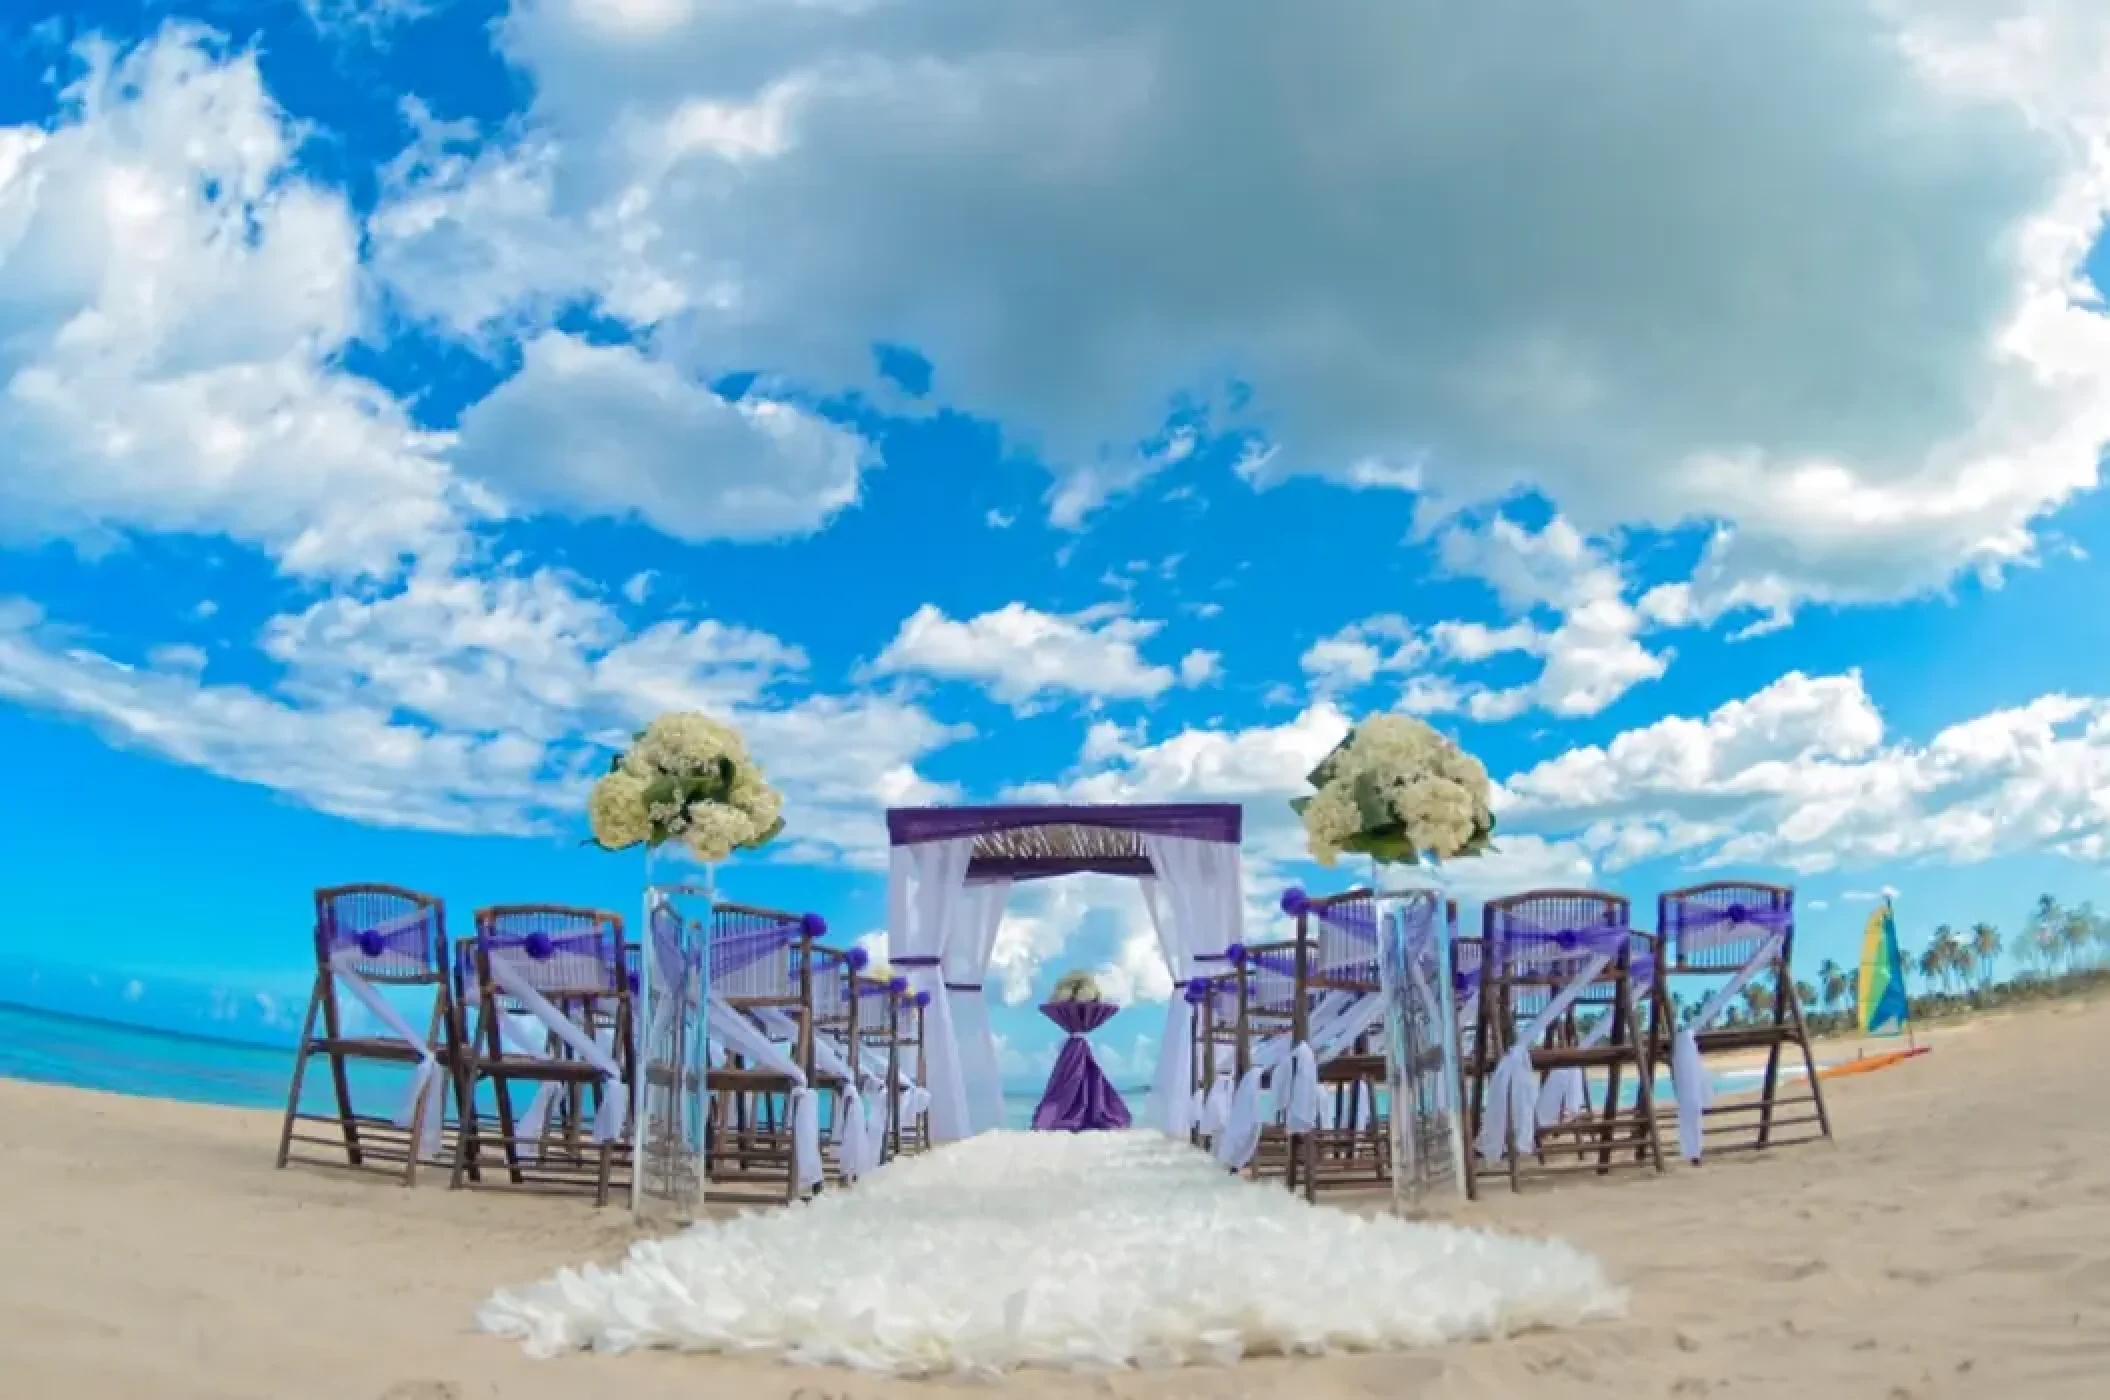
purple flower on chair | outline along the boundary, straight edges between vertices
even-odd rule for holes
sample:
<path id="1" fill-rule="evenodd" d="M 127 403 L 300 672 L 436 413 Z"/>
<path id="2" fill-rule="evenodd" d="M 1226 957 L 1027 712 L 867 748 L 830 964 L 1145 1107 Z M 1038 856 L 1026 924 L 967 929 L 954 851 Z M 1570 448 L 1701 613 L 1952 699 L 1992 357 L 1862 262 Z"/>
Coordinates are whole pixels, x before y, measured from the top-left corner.
<path id="1" fill-rule="evenodd" d="M 818 940 L 826 935 L 828 927 L 825 919 L 817 913 L 807 913 L 800 918 L 800 929 L 805 938 Z"/>
<path id="2" fill-rule="evenodd" d="M 907 977 L 898 975 L 890 978 L 887 985 L 890 991 L 897 994 L 907 991 L 909 983 Z"/>
<path id="3" fill-rule="evenodd" d="M 1186 984 L 1183 994 L 1185 1000 L 1189 1005 L 1199 1006 L 1206 1002 L 1209 994 L 1207 981 L 1198 978 L 1190 981 Z"/>
<path id="4" fill-rule="evenodd" d="M 379 958 L 386 949 L 386 939 L 379 933 L 372 930 L 364 930 L 357 935 L 356 943 L 361 954 L 369 958 Z"/>
<path id="5" fill-rule="evenodd" d="M 1300 887 L 1292 886 L 1285 890 L 1280 898 L 1280 906 L 1284 914 L 1292 918 L 1304 917 L 1310 907 L 1309 895 Z"/>
<path id="6" fill-rule="evenodd" d="M 551 957 L 554 951 L 554 942 L 546 933 L 537 932 L 527 935 L 523 942 L 523 949 L 529 958 L 538 961 L 545 961 Z"/>
<path id="7" fill-rule="evenodd" d="M 1240 968 L 1244 966 L 1248 956 L 1247 948 L 1241 943 L 1232 943 L 1225 949 L 1225 959 L 1235 968 Z"/>
<path id="8" fill-rule="evenodd" d="M 869 951 L 861 946 L 853 946 L 845 955 L 852 972 L 861 972 L 868 966 L 870 959 Z"/>
<path id="9" fill-rule="evenodd" d="M 1742 903 L 1731 903 L 1724 912 L 1727 921 L 1732 924 L 1740 924 L 1747 921 L 1749 912 Z"/>

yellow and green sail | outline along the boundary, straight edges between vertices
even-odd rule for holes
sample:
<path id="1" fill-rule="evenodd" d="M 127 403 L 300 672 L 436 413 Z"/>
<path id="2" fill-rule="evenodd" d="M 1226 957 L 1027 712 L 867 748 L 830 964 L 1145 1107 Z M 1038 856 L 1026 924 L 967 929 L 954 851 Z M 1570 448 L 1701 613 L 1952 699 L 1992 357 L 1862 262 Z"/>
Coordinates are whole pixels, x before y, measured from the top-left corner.
<path id="1" fill-rule="evenodd" d="M 1858 980 L 1858 1011 L 1860 1032 L 1865 1035 L 1903 1028 L 1909 1013 L 1902 956 L 1899 947 L 1892 904 L 1886 899 L 1871 915 L 1865 927 Z"/>

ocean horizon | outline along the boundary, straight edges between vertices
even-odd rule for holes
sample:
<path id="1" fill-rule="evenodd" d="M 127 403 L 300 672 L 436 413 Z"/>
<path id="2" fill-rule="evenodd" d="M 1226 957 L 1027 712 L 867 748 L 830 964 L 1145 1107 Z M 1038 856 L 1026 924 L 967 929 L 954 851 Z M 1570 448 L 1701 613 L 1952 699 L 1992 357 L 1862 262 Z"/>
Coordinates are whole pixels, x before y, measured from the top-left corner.
<path id="1" fill-rule="evenodd" d="M 232 1039 L 0 1002 L 0 1077 L 135 1096 L 230 1107 L 279 1111 L 284 1107 L 294 1060 L 293 1044 Z M 399 1066 L 353 1064 L 349 1067 L 355 1098 L 377 1112 L 390 1111 L 409 1079 Z M 1039 1085 L 1006 1084 L 1004 1094 L 1006 1127 L 1028 1128 L 1042 1089 Z M 1139 1105 L 1148 1088 L 1120 1086 L 1120 1092 L 1133 1105 Z M 303 1086 L 307 1092 L 328 1082 L 326 1077 Z"/>
<path id="2" fill-rule="evenodd" d="M 283 1110 L 293 1064 L 293 1044 L 231 1039 L 0 1002 L 0 1077 L 143 1097 L 245 1109 Z M 349 1068 L 356 1098 L 375 1112 L 389 1111 L 407 1083 L 407 1071 L 397 1066 L 354 1064 Z M 1004 1086 L 1005 1122 L 1009 1128 L 1028 1129 L 1042 1085 L 1013 1083 Z M 1758 1071 L 1734 1071 L 1713 1076 L 1718 1091 L 1750 1087 Z M 1132 1108 L 1140 1109 L 1148 1086 L 1117 1086 Z M 327 1077 L 309 1079 L 306 1090 L 327 1095 Z M 1658 1096 L 1669 1095 L 1668 1076 L 1657 1075 Z"/>

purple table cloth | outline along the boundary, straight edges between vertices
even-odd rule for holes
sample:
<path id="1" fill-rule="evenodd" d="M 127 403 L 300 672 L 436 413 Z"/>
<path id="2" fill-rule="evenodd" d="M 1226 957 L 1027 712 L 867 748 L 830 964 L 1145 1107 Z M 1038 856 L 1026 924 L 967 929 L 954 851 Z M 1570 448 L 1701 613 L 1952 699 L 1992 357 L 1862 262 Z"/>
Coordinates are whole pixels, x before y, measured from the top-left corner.
<path id="1" fill-rule="evenodd" d="M 1105 1002 L 1059 1002 L 1041 1005 L 1040 1011 L 1069 1035 L 1057 1056 L 1045 1091 L 1035 1111 L 1032 1124 L 1034 1130 L 1075 1132 L 1129 1128 L 1132 1120 L 1129 1109 L 1096 1062 L 1084 1036 L 1109 1021 L 1119 1008 Z"/>

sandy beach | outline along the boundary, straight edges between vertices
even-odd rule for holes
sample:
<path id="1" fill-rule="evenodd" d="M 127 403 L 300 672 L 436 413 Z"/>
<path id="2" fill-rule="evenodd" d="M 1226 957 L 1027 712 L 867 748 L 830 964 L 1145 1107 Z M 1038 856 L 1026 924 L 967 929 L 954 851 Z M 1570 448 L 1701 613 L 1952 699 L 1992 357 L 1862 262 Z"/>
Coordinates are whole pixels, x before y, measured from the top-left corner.
<path id="1" fill-rule="evenodd" d="M 1934 1054 L 1886 1071 L 1832 1081 L 1837 1144 L 1721 1159 L 1659 1179 L 1626 1175 L 1512 1196 L 1498 1189 L 1469 1216 L 1498 1230 L 1559 1235 L 1598 1254 L 1634 1297 L 1627 1319 L 1580 1330 L 1400 1355 L 1248 1362 L 1232 1369 L 1088 1376 L 1024 1372 L 995 1388 L 1026 1397 L 1088 1396 L 1191 1400 L 1243 1397 L 1791 1396 L 1804 1400 L 1953 1396 L 2100 1397 L 2110 1368 L 2110 1108 L 2099 1062 L 2110 1041 L 2110 1004 L 2050 1008 L 1937 1033 Z M 703 1356 L 655 1354 L 531 1361 L 514 1344 L 471 1331 L 472 1311 L 496 1286 L 534 1280 L 567 1263 L 618 1257 L 632 1236 L 624 1214 L 571 1201 L 446 1191 L 436 1180 L 410 1191 L 378 1179 L 314 1170 L 273 1171 L 274 1116 L 1 1082 L 0 1189 L 11 1204 L 0 1215 L 0 1345 L 7 1395 L 81 1400 L 537 1400 L 599 1391 L 644 1400 L 875 1400 L 991 1386 L 962 1381 L 904 1381 Z"/>

